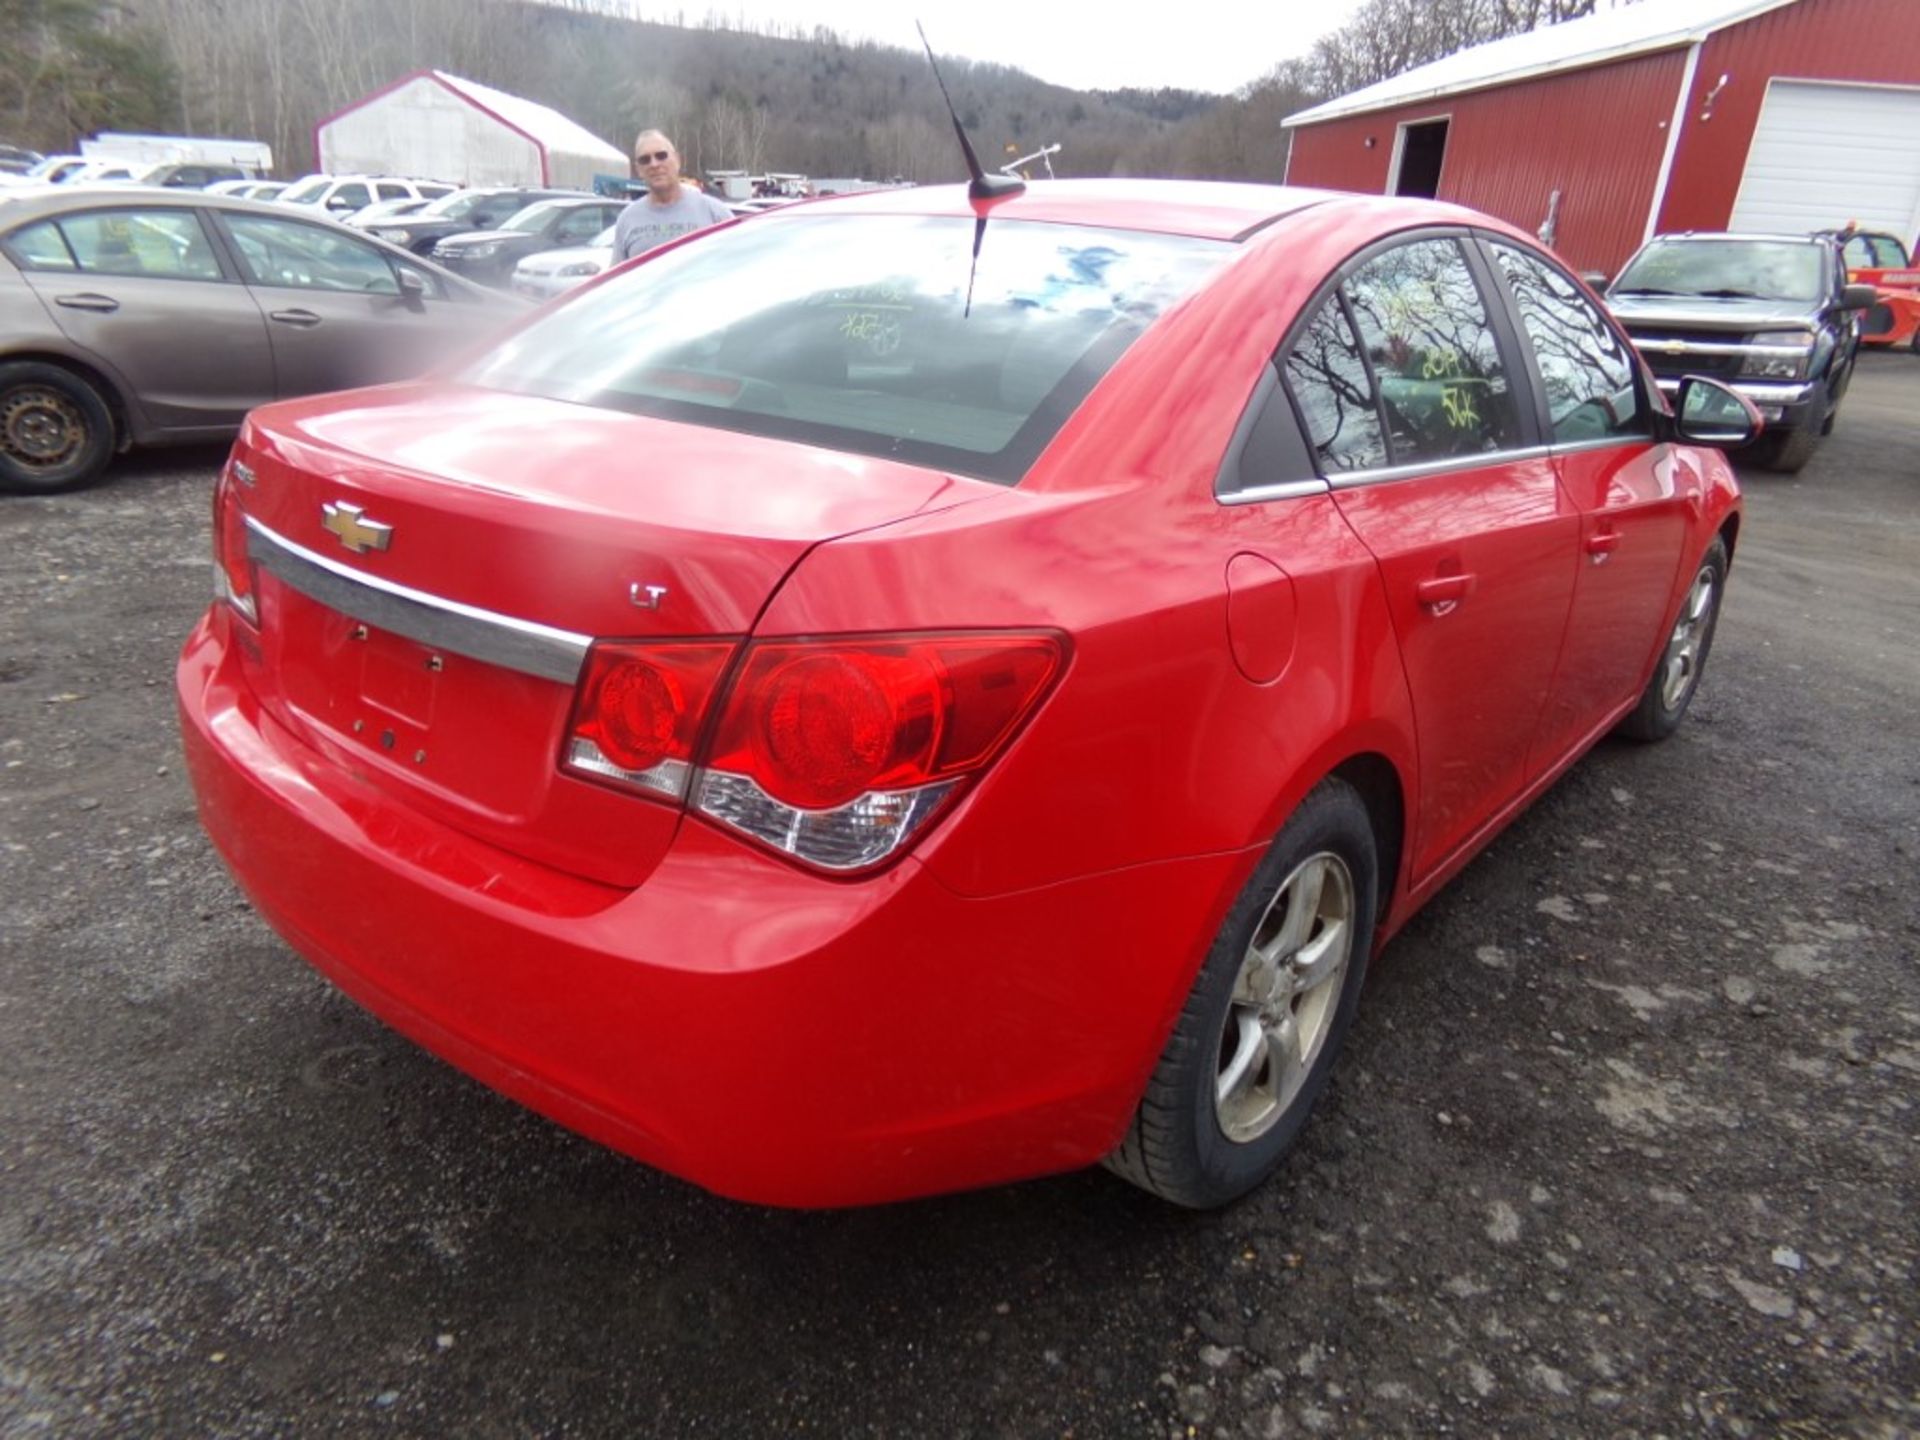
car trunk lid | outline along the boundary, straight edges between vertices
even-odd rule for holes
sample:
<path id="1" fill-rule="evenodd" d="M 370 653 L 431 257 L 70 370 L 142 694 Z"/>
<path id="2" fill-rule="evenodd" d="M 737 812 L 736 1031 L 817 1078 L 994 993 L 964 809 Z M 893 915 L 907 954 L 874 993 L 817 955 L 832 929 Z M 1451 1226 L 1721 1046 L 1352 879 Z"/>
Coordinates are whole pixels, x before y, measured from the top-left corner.
<path id="1" fill-rule="evenodd" d="M 244 469 L 235 487 L 255 565 L 260 630 L 252 680 L 265 706 L 306 740 L 360 776 L 458 827 L 531 858 L 610 884 L 638 885 L 671 838 L 679 808 L 612 790 L 558 768 L 580 666 L 592 641 L 744 636 L 792 566 L 815 544 L 960 499 L 955 481 L 925 469 L 564 403 L 442 385 L 419 385 L 268 407 L 250 420 L 236 454 Z"/>

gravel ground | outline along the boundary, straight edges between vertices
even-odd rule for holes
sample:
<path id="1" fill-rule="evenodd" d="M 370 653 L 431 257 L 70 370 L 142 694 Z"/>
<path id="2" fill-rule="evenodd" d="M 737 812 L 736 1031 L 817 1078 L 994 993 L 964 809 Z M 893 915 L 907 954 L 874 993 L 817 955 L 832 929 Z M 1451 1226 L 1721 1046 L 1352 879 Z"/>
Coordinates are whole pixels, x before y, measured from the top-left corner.
<path id="1" fill-rule="evenodd" d="M 168 685 L 174 652 L 208 593 L 207 515 L 217 450 L 136 456 L 86 493 L 0 502 L 0 1436 L 601 1435 L 1279 1436 L 1329 1434 L 1896 1436 L 1920 1434 L 1920 888 L 1920 463 L 1920 360 L 1878 355 L 1863 365 L 1839 429 L 1800 478 L 1748 475 L 1749 513 L 1709 674 L 1683 733 L 1660 748 L 1603 743 L 1412 924 L 1378 965 L 1329 1097 L 1277 1181 L 1225 1214 L 1176 1214 L 1098 1171 L 913 1205 L 820 1215 L 762 1211 L 714 1199 L 530 1116 L 384 1030 L 311 973 L 252 915 L 202 839 L 181 769 Z"/>

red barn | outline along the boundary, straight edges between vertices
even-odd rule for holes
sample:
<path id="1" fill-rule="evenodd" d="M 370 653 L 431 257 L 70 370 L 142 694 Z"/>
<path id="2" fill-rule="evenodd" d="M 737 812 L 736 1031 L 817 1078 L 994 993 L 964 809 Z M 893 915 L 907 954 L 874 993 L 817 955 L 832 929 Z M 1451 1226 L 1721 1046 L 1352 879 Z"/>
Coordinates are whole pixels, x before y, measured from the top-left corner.
<path id="1" fill-rule="evenodd" d="M 1435 196 L 1479 209 L 1538 232 L 1576 267 L 1613 272 L 1651 234 L 1690 228 L 1804 232 L 1852 221 L 1912 238 L 1920 228 L 1920 0 L 1647 0 L 1464 51 L 1290 117 L 1289 183 L 1369 192 Z"/>

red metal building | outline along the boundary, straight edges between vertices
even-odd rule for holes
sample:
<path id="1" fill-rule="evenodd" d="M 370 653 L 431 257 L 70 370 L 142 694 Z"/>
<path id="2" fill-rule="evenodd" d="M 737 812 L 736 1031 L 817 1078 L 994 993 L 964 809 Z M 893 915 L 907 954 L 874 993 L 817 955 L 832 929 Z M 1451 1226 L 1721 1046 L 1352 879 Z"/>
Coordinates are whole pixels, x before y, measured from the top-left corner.
<path id="1" fill-rule="evenodd" d="M 1684 229 L 1811 230 L 1852 221 L 1912 238 L 1920 228 L 1920 0 L 1646 0 L 1462 52 L 1290 117 L 1289 183 L 1380 193 L 1428 195 L 1472 206 L 1541 233 L 1572 265 L 1612 272 L 1653 233 Z"/>

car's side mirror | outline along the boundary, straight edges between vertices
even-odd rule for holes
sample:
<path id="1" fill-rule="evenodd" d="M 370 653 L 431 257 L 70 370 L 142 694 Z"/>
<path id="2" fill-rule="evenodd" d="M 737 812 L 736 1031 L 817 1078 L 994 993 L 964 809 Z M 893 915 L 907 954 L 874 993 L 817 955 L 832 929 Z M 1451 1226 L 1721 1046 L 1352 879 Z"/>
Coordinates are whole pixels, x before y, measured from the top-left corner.
<path id="1" fill-rule="evenodd" d="M 1843 286 L 1841 308 L 1846 311 L 1858 311 L 1870 308 L 1876 303 L 1877 295 L 1876 287 L 1870 284 L 1850 284 Z"/>
<path id="2" fill-rule="evenodd" d="M 1596 292 L 1604 293 L 1611 278 L 1604 272 L 1593 270 L 1580 272 L 1580 278 Z"/>
<path id="3" fill-rule="evenodd" d="M 1720 382 L 1702 376 L 1687 376 L 1682 381 L 1675 404 L 1675 431 L 1680 440 L 1726 449 L 1737 448 L 1751 443 L 1758 438 L 1763 427 L 1762 418 L 1752 402 Z"/>
<path id="4" fill-rule="evenodd" d="M 351 211 L 357 208 L 349 198 L 339 195 L 334 195 L 325 202 L 325 208 L 335 212 Z"/>
<path id="5" fill-rule="evenodd" d="M 417 272 L 404 268 L 396 268 L 396 279 L 402 302 L 409 310 L 424 311 L 428 290 L 425 282 Z"/>

